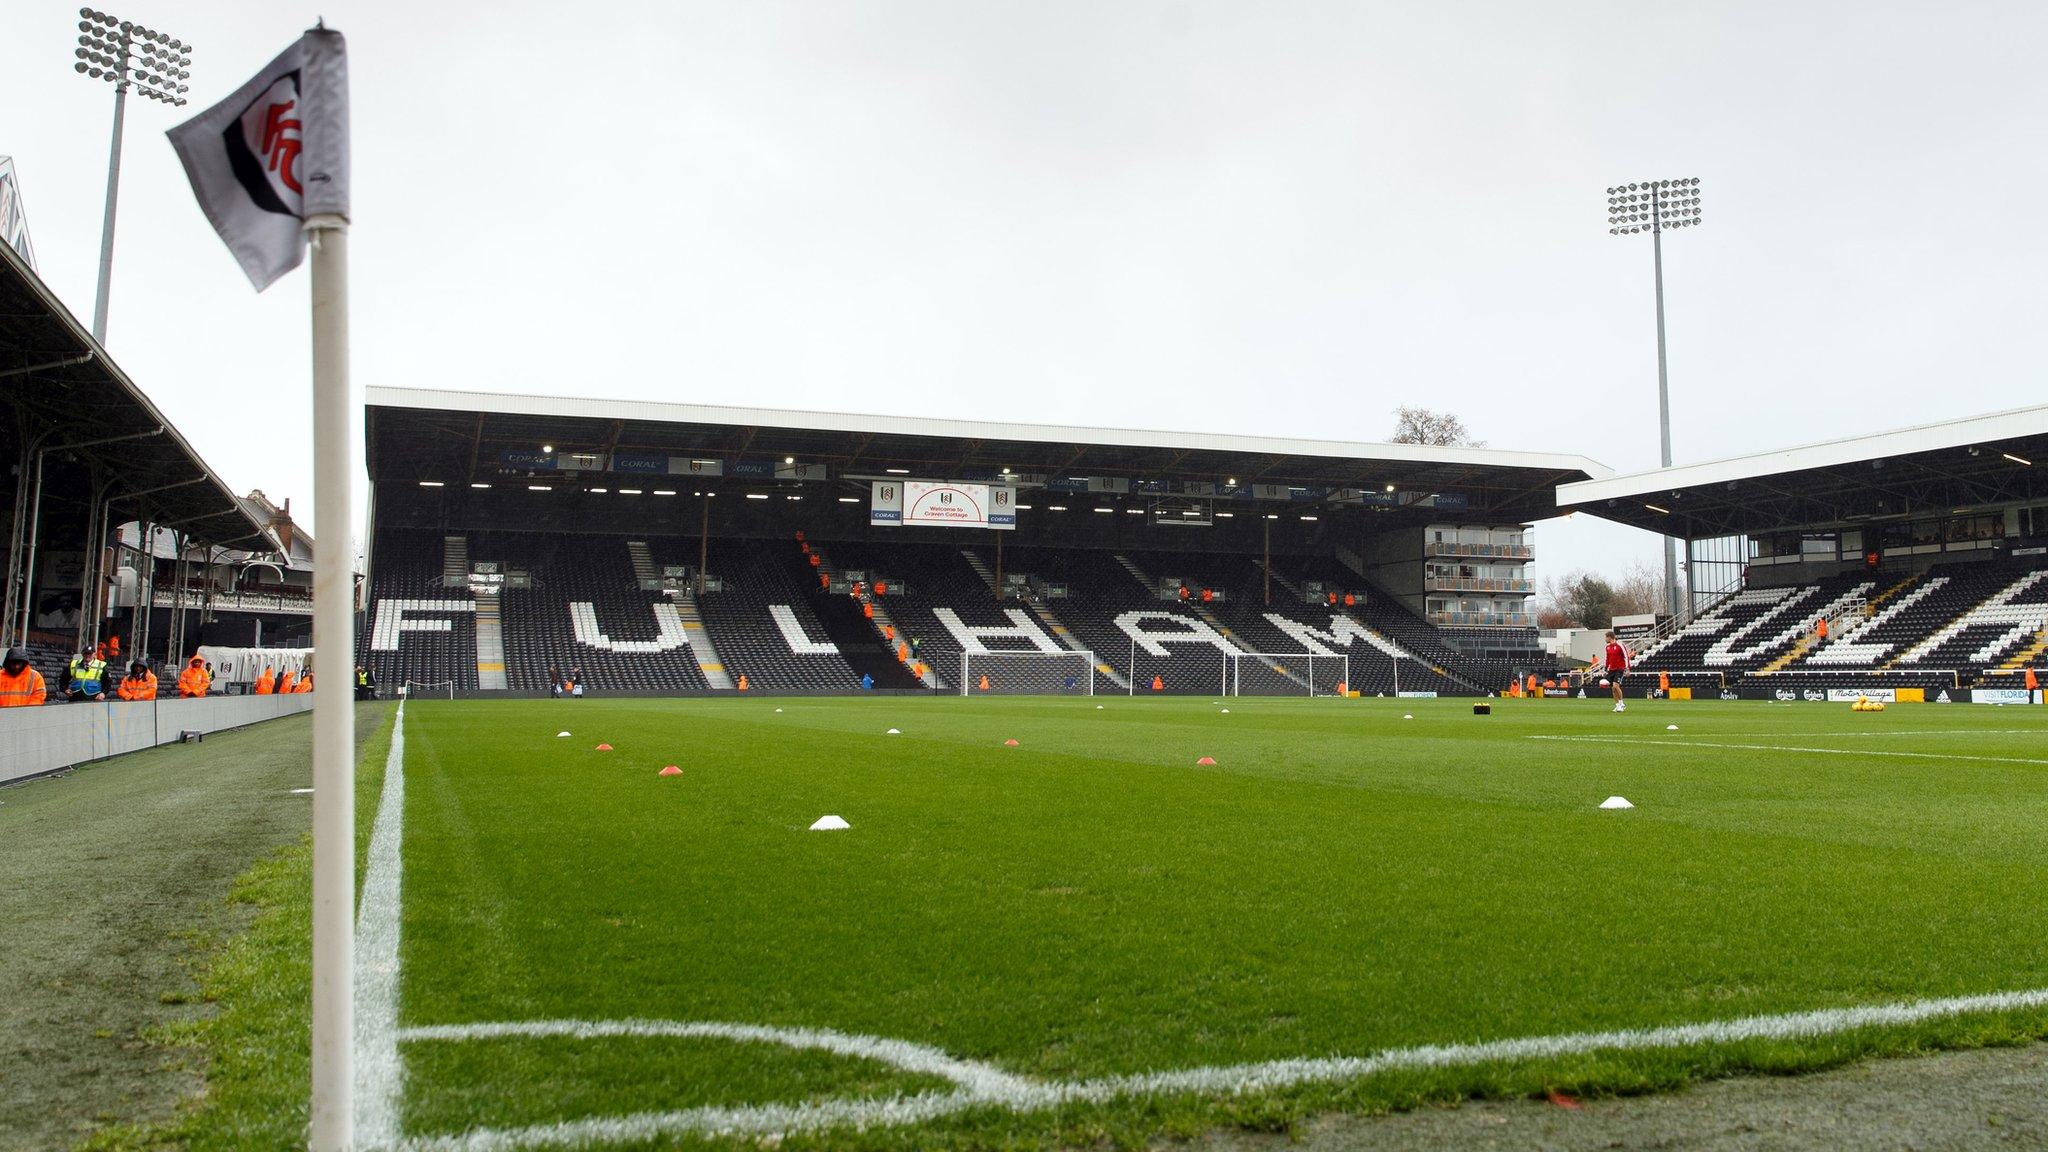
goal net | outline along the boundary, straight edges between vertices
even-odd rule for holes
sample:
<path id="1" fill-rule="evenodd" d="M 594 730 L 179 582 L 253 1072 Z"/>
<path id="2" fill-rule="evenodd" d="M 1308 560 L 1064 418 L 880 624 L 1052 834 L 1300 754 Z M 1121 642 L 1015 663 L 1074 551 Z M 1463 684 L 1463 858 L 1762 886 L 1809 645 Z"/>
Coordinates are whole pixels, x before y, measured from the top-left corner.
<path id="1" fill-rule="evenodd" d="M 1259 695 L 1336 696 L 1350 687 L 1350 664 L 1348 656 L 1302 654 L 1241 652 L 1230 656 L 1229 695 Z"/>
<path id="2" fill-rule="evenodd" d="M 1023 695 L 1094 695 L 1096 657 L 1089 651 L 1067 651 L 1055 653 L 1039 652 L 962 653 L 960 689 L 962 695 L 998 694 Z"/>
<path id="3" fill-rule="evenodd" d="M 401 689 L 401 694 L 408 698 L 417 698 L 421 697 L 453 699 L 454 685 L 453 680 L 428 682 L 406 680 Z"/>

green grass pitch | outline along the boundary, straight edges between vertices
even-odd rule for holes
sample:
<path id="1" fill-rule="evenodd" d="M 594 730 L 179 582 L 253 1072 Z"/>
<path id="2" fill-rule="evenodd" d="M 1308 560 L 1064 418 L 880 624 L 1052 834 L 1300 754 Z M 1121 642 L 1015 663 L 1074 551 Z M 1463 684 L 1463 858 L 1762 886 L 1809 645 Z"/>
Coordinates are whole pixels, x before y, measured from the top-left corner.
<path id="1" fill-rule="evenodd" d="M 1102 697 L 414 702 L 405 711 L 401 1027 L 549 1021 L 729 1022 L 904 1041 L 1034 1084 L 1743 1018 L 2048 986 L 2048 709 L 1923 705 L 1855 715 L 1844 705 L 1642 701 L 1616 716 L 1603 701 L 1495 701 L 1491 717 L 1452 700 L 1137 699 Z M 423 1147 L 522 1147 L 545 1142 L 542 1126 L 717 1109 L 869 1101 L 863 1127 L 792 1133 L 785 1146 L 968 1147 L 1134 1142 L 1220 1123 L 1276 1126 L 1317 1108 L 1372 1110 L 1476 1094 L 1643 1091 L 1729 1071 L 1813 1068 L 1863 1054 L 2048 1035 L 2048 1010 L 2024 1008 L 1809 1036 L 1404 1067 L 1237 1092 L 1158 1091 L 892 1117 L 888 1104 L 951 1092 L 944 1075 L 859 1056 L 704 1035 L 438 1037 L 403 1031 L 399 1127 Z M 626 1125 L 596 1132 L 603 1147 L 665 1147 L 700 1139 Z M 848 831 L 807 831 L 824 814 L 844 816 Z M 1636 808 L 1601 811 L 1612 794 Z"/>

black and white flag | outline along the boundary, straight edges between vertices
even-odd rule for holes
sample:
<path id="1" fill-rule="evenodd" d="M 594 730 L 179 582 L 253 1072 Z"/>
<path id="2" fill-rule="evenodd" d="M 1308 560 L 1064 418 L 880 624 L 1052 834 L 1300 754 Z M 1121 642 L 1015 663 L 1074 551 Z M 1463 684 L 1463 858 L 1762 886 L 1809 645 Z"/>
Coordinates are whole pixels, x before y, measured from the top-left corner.
<path id="1" fill-rule="evenodd" d="M 259 292 L 302 262 L 306 245 L 302 224 L 307 218 L 324 215 L 349 216 L 349 140 L 346 44 L 339 31 L 312 29 L 233 94 L 168 133 L 203 210 Z"/>

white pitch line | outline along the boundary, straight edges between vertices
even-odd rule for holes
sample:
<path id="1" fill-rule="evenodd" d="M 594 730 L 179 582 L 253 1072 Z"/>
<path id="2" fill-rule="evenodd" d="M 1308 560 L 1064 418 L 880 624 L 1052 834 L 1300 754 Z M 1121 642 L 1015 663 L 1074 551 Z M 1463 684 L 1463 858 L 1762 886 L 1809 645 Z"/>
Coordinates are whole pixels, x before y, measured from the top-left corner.
<path id="1" fill-rule="evenodd" d="M 2048 726 L 2036 728 L 1981 729 L 1977 728 L 1898 730 L 1880 729 L 1852 732 L 1798 732 L 1776 733 L 1780 736 L 1795 738 L 1886 738 L 1898 736 L 1962 736 L 2009 735 L 2048 735 Z"/>
<path id="2" fill-rule="evenodd" d="M 405 1152 L 501 1152 L 690 1136 L 770 1138 L 840 1128 L 879 1128 L 921 1123 L 976 1108 L 996 1108 L 1019 1113 L 1078 1103 L 1098 1103 L 1120 1098 L 1182 1094 L 1231 1095 L 1317 1083 L 1358 1080 L 1395 1070 L 1440 1069 L 1615 1051 L 1663 1050 L 1758 1040 L 1824 1037 L 1874 1027 L 1895 1027 L 1955 1016 L 2048 1007 L 2048 988 L 1650 1028 L 1520 1038 L 1478 1043 L 1393 1049 L 1369 1056 L 1287 1060 L 1198 1068 L 1074 1082 L 1037 1083 L 1006 1075 L 951 1093 L 640 1113 L 518 1128 L 479 1128 L 464 1133 L 407 1140 Z M 656 1021 L 588 1022 L 556 1021 L 530 1025 L 462 1025 L 408 1030 L 406 1038 L 457 1040 L 509 1035 L 630 1035 Z M 677 1023 L 666 1027 L 758 1032 L 777 1044 L 809 1031 L 742 1025 Z M 882 1049 L 899 1044 L 921 1053 L 937 1051 L 902 1041 L 828 1034 Z M 962 1067 L 985 1067 L 944 1057 Z"/>
<path id="3" fill-rule="evenodd" d="M 370 840 L 356 934 L 354 961 L 354 1147 L 365 1152 L 396 1147 L 399 1142 L 399 1107 L 404 1071 L 399 1051 L 398 1014 L 403 803 L 404 703 L 401 699 L 394 724 L 379 804 Z"/>
<path id="4" fill-rule="evenodd" d="M 419 1026 L 401 1030 L 398 1039 L 404 1042 L 488 1040 L 492 1039 L 558 1037 L 593 1039 L 612 1037 L 663 1038 L 701 1038 L 776 1044 L 791 1048 L 825 1051 L 848 1057 L 873 1060 L 906 1071 L 943 1078 L 979 1095 L 998 1095 L 1032 1088 L 1031 1082 L 984 1063 L 958 1059 L 937 1048 L 903 1040 L 818 1029 L 712 1022 L 687 1022 L 633 1019 L 613 1021 L 550 1020 L 546 1021 Z"/>
<path id="5" fill-rule="evenodd" d="M 1792 746 L 1607 736 L 1530 735 L 1527 739 L 1564 742 L 1587 742 L 1621 744 L 1633 746 L 1658 746 L 1787 752 L 1865 757 L 1888 757 L 1968 761 L 2048 766 L 2048 759 L 1992 756 L 1970 754 Z"/>

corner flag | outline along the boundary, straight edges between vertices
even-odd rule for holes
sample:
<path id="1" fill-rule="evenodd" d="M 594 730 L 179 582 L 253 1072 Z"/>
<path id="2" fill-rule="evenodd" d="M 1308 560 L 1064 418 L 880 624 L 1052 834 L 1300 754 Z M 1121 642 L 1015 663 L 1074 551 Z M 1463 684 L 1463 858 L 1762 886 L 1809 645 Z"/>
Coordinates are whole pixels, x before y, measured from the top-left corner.
<path id="1" fill-rule="evenodd" d="M 349 221 L 349 122 L 345 40 L 323 26 L 309 31 L 234 94 L 168 133 L 205 214 L 259 292 L 303 262 L 309 243 L 313 253 L 310 285 L 315 518 L 327 544 L 318 551 L 314 575 L 314 666 L 313 749 L 313 871 L 310 1146 L 313 1152 L 338 1152 L 392 1144 L 389 1118 L 374 1108 L 359 1127 L 357 1107 L 377 1095 L 357 1091 L 354 1055 L 354 737 L 350 671 L 354 656 L 351 483 L 355 470 L 351 447 L 346 258 Z"/>
<path id="2" fill-rule="evenodd" d="M 338 31 L 311 29 L 236 92 L 168 133 L 203 211 L 259 292 L 301 263 L 305 250 L 303 221 L 312 215 L 349 215 L 349 135 L 345 39 Z"/>

